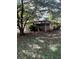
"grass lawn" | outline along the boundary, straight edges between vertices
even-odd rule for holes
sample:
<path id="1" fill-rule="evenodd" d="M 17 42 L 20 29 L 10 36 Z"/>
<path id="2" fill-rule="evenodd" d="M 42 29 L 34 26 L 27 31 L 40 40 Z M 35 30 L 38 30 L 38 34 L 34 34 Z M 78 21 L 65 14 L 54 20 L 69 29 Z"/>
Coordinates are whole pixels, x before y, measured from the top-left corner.
<path id="1" fill-rule="evenodd" d="M 48 32 L 46 33 L 42 32 L 38 33 L 33 33 L 27 34 L 24 36 L 20 36 L 22 37 L 18 36 L 17 39 L 17 59 L 61 59 L 61 34 L 59 29 L 58 31 L 54 31 L 49 33 Z"/>

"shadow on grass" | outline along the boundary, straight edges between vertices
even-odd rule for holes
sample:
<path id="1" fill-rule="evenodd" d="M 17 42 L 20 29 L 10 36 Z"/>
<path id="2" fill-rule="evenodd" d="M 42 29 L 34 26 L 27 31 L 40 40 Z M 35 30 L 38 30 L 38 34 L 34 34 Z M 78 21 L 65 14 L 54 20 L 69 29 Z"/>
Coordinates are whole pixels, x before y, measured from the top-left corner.
<path id="1" fill-rule="evenodd" d="M 49 33 L 41 33 L 43 34 L 32 35 L 31 37 L 31 34 L 29 35 L 18 38 L 19 40 L 17 42 L 17 51 L 18 49 L 17 55 L 17 59 L 61 59 L 61 42 L 59 33 L 53 33 L 55 34 Z"/>

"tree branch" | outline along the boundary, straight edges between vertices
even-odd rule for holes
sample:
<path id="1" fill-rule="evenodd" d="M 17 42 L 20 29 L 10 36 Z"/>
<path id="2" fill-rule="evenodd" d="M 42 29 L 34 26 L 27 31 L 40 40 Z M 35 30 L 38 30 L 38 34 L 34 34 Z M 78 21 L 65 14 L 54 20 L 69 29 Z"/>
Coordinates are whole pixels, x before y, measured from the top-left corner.
<path id="1" fill-rule="evenodd" d="M 20 31 L 20 27 L 19 20 L 17 20 L 17 25 Z"/>
<path id="2" fill-rule="evenodd" d="M 24 29 L 25 27 L 27 23 L 27 22 L 31 16 L 27 17 L 27 19 L 24 24 Z"/>

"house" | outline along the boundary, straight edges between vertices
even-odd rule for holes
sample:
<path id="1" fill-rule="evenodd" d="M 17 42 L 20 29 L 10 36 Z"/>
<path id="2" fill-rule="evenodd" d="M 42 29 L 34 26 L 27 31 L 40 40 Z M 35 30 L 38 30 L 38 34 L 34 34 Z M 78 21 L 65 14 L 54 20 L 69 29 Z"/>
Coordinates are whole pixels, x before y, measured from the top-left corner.
<path id="1" fill-rule="evenodd" d="M 46 20 L 36 20 L 38 21 L 33 21 L 33 25 L 36 25 L 38 27 L 38 31 L 46 31 L 44 32 L 49 31 L 53 29 L 52 23 L 50 21 Z"/>

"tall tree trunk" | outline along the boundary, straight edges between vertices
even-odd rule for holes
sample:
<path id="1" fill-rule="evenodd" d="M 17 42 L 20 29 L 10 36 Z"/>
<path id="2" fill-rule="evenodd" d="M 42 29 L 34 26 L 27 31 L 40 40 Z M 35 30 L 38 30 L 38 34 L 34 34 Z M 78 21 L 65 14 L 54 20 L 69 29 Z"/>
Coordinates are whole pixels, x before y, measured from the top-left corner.
<path id="1" fill-rule="evenodd" d="M 24 31 L 23 20 L 23 15 L 24 9 L 23 0 L 21 0 L 22 7 L 21 10 L 21 26 L 20 31 L 20 35 L 24 35 Z"/>

